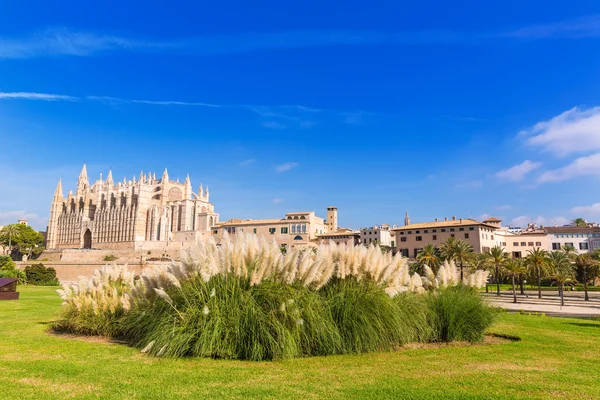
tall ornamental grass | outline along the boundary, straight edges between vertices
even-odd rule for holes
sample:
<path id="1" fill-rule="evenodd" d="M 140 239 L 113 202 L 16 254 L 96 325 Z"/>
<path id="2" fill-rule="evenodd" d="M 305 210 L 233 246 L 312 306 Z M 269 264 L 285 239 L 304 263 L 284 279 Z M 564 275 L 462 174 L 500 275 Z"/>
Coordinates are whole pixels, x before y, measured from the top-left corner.
<path id="1" fill-rule="evenodd" d="M 477 293 L 465 286 L 480 287 L 488 276 L 479 271 L 465 277 L 462 283 L 458 281 L 458 271 L 453 263 L 444 264 L 435 276 L 426 268 L 426 275 L 410 274 L 405 258 L 381 252 L 378 247 L 323 245 L 314 251 L 292 249 L 283 255 L 277 244 L 251 235 L 237 235 L 233 241 L 226 238 L 219 246 L 212 240 L 184 254 L 181 261 L 168 266 L 147 269 L 137 278 L 124 266 L 107 266 L 95 272 L 91 278 L 82 278 L 76 285 L 66 285 L 62 291 L 64 320 L 57 324 L 55 329 L 85 334 L 103 335 L 123 340 L 153 356 L 200 357 L 257 360 L 273 360 L 307 356 L 355 353 L 389 350 L 406 343 L 457 340 L 480 340 L 492 319 L 483 318 L 490 308 L 482 302 L 476 303 Z"/>

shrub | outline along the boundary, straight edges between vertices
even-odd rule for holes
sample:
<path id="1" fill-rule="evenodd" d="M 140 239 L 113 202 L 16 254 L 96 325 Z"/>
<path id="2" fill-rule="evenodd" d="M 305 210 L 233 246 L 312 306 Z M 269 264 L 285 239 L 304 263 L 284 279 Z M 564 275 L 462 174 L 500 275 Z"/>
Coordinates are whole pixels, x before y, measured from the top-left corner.
<path id="1" fill-rule="evenodd" d="M 440 342 L 462 341 L 477 342 L 483 340 L 485 330 L 493 323 L 496 312 L 494 308 L 490 307 L 475 289 L 460 285 L 455 287 L 449 287 L 430 294 L 427 298 L 430 311 L 430 321 L 433 331 L 432 341 L 442 341 Z"/>
<path id="2" fill-rule="evenodd" d="M 251 235 L 237 235 L 233 241 L 224 239 L 218 247 L 211 239 L 182 257 L 182 262 L 146 269 L 138 279 L 124 266 L 105 266 L 88 279 L 83 279 L 76 285 L 67 285 L 59 292 L 64 301 L 64 319 L 54 329 L 120 338 L 152 355 L 181 357 L 186 356 L 257 360 L 275 360 L 295 357 L 390 350 L 399 345 L 414 342 L 462 340 L 479 340 L 491 322 L 490 309 L 469 286 L 478 287 L 486 276 L 482 271 L 466 276 L 462 287 L 454 288 L 458 283 L 458 274 L 454 263 L 445 263 L 436 276 L 427 268 L 425 277 L 410 273 L 405 258 L 380 251 L 378 247 L 323 245 L 316 249 L 290 249 L 283 254 L 277 244 Z M 426 292 L 425 287 L 439 292 Z"/>
<path id="3" fill-rule="evenodd" d="M 25 267 L 25 273 L 27 277 L 27 280 L 30 284 L 44 286 L 58 286 L 59 283 L 56 277 L 56 273 L 55 269 L 51 267 L 47 268 L 42 264 L 33 264 Z"/>
<path id="4" fill-rule="evenodd" d="M 384 290 L 373 281 L 367 280 L 359 281 L 351 277 L 346 279 L 335 278 L 320 291 L 326 299 L 336 325 L 340 333 L 344 353 L 354 353 L 390 350 L 403 341 L 401 337 L 402 324 L 396 303 Z"/>
<path id="5" fill-rule="evenodd" d="M 112 254 L 108 254 L 103 257 L 103 260 L 107 262 L 114 261 L 119 258 Z"/>
<path id="6" fill-rule="evenodd" d="M 27 282 L 27 277 L 23 271 L 17 268 L 14 262 L 10 256 L 0 256 L 0 278 L 14 278 L 18 279 L 18 284 L 23 284 Z"/>
<path id="7" fill-rule="evenodd" d="M 303 287 L 287 285 L 275 282 L 265 282 L 261 285 L 251 286 L 249 280 L 233 276 L 214 276 L 207 283 L 198 277 L 182 283 L 180 287 L 174 287 L 163 293 L 153 302 L 144 302 L 125 315 L 121 321 L 120 336 L 153 355 L 168 356 L 195 356 L 257 360 L 275 360 L 301 356 L 333 354 L 339 353 L 341 348 L 339 334 L 324 301 L 318 294 Z"/>

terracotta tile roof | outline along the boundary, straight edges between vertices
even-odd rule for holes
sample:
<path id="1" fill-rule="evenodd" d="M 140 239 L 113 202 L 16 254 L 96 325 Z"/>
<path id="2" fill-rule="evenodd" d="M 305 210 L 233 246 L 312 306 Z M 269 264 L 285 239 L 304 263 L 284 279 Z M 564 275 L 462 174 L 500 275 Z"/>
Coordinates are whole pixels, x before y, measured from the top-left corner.
<path id="1" fill-rule="evenodd" d="M 282 219 L 264 219 L 250 220 L 233 219 L 215 224 L 215 227 L 230 226 L 256 225 L 275 224 L 279 224 L 281 223 L 285 224 L 289 224 L 290 220 Z"/>
<path id="2" fill-rule="evenodd" d="M 489 222 L 502 222 L 502 220 L 495 217 L 490 217 L 483 221 L 484 223 Z"/>
<path id="3" fill-rule="evenodd" d="M 392 231 L 401 231 L 415 229 L 439 228 L 448 227 L 465 226 L 480 225 L 485 226 L 491 228 L 497 229 L 497 226 L 490 225 L 486 223 L 477 221 L 469 218 L 465 219 L 461 219 L 433 222 L 417 223 L 392 229 Z"/>

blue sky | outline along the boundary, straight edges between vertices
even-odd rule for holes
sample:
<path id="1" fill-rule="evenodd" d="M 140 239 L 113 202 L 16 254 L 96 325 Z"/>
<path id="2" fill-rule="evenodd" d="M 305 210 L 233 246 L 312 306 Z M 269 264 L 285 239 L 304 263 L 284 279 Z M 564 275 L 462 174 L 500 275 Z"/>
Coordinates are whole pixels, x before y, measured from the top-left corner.
<path id="1" fill-rule="evenodd" d="M 220 218 L 279 218 L 289 211 L 314 210 L 323 217 L 328 204 L 338 206 L 342 225 L 355 228 L 384 223 L 401 224 L 408 209 L 414 222 L 449 216 L 481 218 L 491 214 L 514 224 L 567 222 L 577 216 L 600 221 L 600 5 L 595 1 L 504 1 L 495 5 L 476 1 L 402 3 L 397 1 L 297 2 L 165 2 L 149 8 L 147 2 L 63 2 L 61 8 L 43 1 L 6 2 L 0 15 L 0 171 L 0 226 L 24 216 L 37 228 L 44 229 L 56 181 L 62 177 L 66 189 L 73 188 L 84 160 L 93 179 L 112 168 L 116 180 L 152 171 L 159 175 L 166 166 L 172 179 L 190 174 L 194 187 L 207 183 Z"/>

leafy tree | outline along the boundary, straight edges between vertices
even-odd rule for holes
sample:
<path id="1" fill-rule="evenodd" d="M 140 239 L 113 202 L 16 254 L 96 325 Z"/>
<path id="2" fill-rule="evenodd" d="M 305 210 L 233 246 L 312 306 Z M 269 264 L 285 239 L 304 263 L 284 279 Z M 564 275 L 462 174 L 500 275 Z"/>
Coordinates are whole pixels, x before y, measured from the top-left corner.
<path id="1" fill-rule="evenodd" d="M 9 247 L 9 251 L 13 252 L 16 250 L 18 256 L 20 257 L 24 254 L 31 254 L 35 256 L 39 255 L 43 250 L 43 245 L 44 239 L 42 234 L 29 226 L 20 224 L 13 224 L 5 227 L 0 232 L 0 243 Z"/>
<path id="2" fill-rule="evenodd" d="M 47 268 L 42 264 L 37 264 L 29 265 L 25 268 L 25 272 L 28 282 L 35 285 L 58 285 L 59 283 L 56 277 L 56 273 L 55 269 L 51 267 Z"/>
<path id="3" fill-rule="evenodd" d="M 546 275 L 548 271 L 549 265 L 549 252 L 539 247 L 529 251 L 525 259 L 525 263 L 528 270 L 537 280 L 538 288 L 538 298 L 542 298 L 541 287 L 541 281 L 542 277 Z"/>
<path id="4" fill-rule="evenodd" d="M 416 260 L 422 265 L 427 265 L 432 269 L 435 274 L 442 262 L 441 258 L 440 253 L 436 247 L 432 243 L 428 243 L 430 244 L 425 245 L 423 249 L 417 254 Z"/>
<path id="5" fill-rule="evenodd" d="M 576 218 L 570 222 L 572 226 L 581 227 L 586 227 L 587 225 L 587 223 L 585 219 L 581 218 Z"/>
<path id="6" fill-rule="evenodd" d="M 14 262 L 11 257 L 2 255 L 4 256 L 0 256 L 0 278 L 17 278 L 19 283 L 26 283 L 26 276 L 24 272 L 17 268 Z"/>
<path id="7" fill-rule="evenodd" d="M 593 257 L 591 253 L 586 253 L 578 255 L 574 258 L 574 262 L 577 269 L 582 275 L 582 282 L 584 286 L 584 290 L 585 294 L 584 297 L 585 301 L 589 301 L 588 288 L 588 280 L 594 278 L 598 275 L 598 268 L 599 262 Z"/>
<path id="8" fill-rule="evenodd" d="M 465 265 L 472 259 L 473 255 L 473 248 L 467 243 L 461 240 L 457 240 L 451 237 L 446 240 L 442 245 L 442 253 L 446 259 L 455 261 L 459 265 L 460 269 L 460 276 L 461 282 L 463 279 L 463 270 Z"/>
<path id="9" fill-rule="evenodd" d="M 522 275 L 527 271 L 521 260 L 519 259 L 509 258 L 511 259 L 507 259 L 501 264 L 503 272 L 506 276 L 510 277 L 512 282 L 513 303 L 517 303 L 516 290 L 515 282 L 515 278 Z"/>
<path id="10" fill-rule="evenodd" d="M 19 237 L 21 231 L 18 224 L 11 224 L 3 227 L 0 231 L 0 241 L 8 250 L 9 255 L 12 253 L 13 241 Z"/>
<path id="11" fill-rule="evenodd" d="M 15 268 L 15 264 L 11 257 L 3 255 L 1 255 L 0 258 L 0 270 L 11 269 Z"/>
<path id="12" fill-rule="evenodd" d="M 500 296 L 500 276 L 501 270 L 503 266 L 508 260 L 508 254 L 505 252 L 503 247 L 499 246 L 495 246 L 490 249 L 489 253 L 489 258 L 491 263 L 495 269 L 495 275 L 497 286 L 497 296 Z"/>

